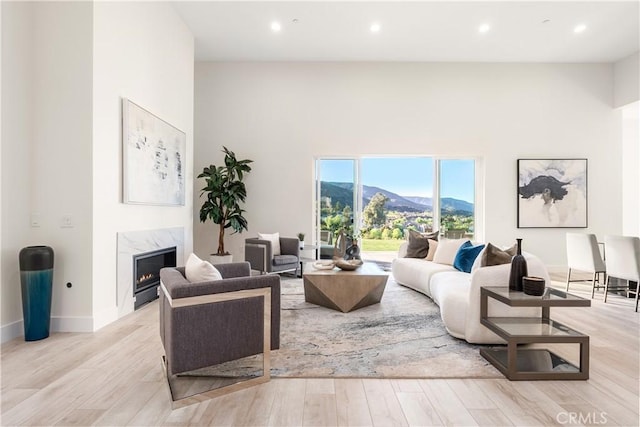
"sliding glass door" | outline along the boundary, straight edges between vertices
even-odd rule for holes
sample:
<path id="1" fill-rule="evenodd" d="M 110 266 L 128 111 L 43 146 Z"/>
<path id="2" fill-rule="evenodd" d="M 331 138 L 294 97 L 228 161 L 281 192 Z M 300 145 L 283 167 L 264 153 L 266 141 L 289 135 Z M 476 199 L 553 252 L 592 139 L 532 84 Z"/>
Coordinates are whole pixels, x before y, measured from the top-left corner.
<path id="1" fill-rule="evenodd" d="M 320 243 L 320 258 L 331 258 L 333 254 L 333 248 L 337 237 L 340 232 L 349 236 L 355 233 L 355 214 L 358 210 L 356 181 L 357 173 L 357 163 L 355 159 L 319 159 L 316 165 L 316 173 L 317 195 L 316 224 L 318 233 L 316 241 Z"/>
<path id="2" fill-rule="evenodd" d="M 364 253 L 375 253 L 377 258 L 393 260 L 409 229 L 425 232 L 433 231 L 433 203 L 434 159 L 425 157 L 378 157 L 360 159 L 362 192 L 361 201 L 362 208 L 361 235 L 361 247 Z"/>
<path id="3" fill-rule="evenodd" d="M 443 236 L 447 238 L 473 238 L 475 227 L 475 161 L 470 159 L 444 159 L 439 161 L 439 170 L 440 174 L 439 183 L 440 229 Z"/>
<path id="4" fill-rule="evenodd" d="M 318 159 L 316 163 L 317 195 L 316 223 L 317 239 L 321 247 L 320 256 L 330 259 L 337 234 L 341 232 L 358 240 L 362 251 L 363 258 L 380 261 L 392 261 L 410 229 L 426 234 L 439 229 L 443 238 L 473 238 L 476 231 L 475 208 L 476 165 L 474 159 L 440 159 L 429 157 L 364 157 L 345 159 Z"/>

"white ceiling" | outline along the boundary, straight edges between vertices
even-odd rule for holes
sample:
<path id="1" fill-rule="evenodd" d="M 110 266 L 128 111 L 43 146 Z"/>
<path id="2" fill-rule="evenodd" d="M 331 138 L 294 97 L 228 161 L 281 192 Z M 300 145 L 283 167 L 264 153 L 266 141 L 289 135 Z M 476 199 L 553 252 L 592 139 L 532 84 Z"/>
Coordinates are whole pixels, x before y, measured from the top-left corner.
<path id="1" fill-rule="evenodd" d="M 414 1 L 407 2 L 391 1 L 292 1 L 286 2 L 264 1 L 173 1 L 173 6 L 195 36 L 196 60 L 201 61 L 402 61 L 535 62 L 613 62 L 639 51 L 640 1 L 570 2 L 543 1 L 531 2 L 501 1 L 494 2 Z M 283 28 L 276 34 L 270 30 L 271 21 L 279 21 Z M 492 29 L 484 34 L 478 33 L 478 26 L 487 22 Z M 585 23 L 588 29 L 579 34 L 573 33 L 574 26 Z M 371 33 L 370 26 L 375 20 L 382 28 L 378 33 Z"/>

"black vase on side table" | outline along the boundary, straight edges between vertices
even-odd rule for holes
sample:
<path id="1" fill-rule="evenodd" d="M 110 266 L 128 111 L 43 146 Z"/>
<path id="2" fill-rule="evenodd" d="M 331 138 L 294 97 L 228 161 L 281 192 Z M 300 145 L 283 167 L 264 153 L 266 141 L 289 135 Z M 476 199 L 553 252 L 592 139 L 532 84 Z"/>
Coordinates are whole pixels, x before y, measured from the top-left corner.
<path id="1" fill-rule="evenodd" d="M 517 241 L 517 251 L 516 255 L 512 258 L 511 265 L 511 269 L 509 279 L 509 289 L 513 291 L 523 291 L 523 285 L 522 278 L 528 275 L 527 263 L 525 257 L 522 255 L 521 246 L 522 239 L 518 238 Z"/>

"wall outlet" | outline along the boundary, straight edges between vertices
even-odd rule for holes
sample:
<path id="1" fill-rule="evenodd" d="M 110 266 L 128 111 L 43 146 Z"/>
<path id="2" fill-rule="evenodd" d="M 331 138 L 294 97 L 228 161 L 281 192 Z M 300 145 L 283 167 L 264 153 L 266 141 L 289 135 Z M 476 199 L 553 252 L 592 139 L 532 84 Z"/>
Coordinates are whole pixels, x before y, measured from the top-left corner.
<path id="1" fill-rule="evenodd" d="M 73 228 L 74 226 L 73 219 L 72 215 L 63 215 L 61 221 L 61 228 Z"/>
<path id="2" fill-rule="evenodd" d="M 40 214 L 34 213 L 36 214 L 31 214 L 30 223 L 32 228 L 37 228 L 41 227 L 41 218 Z"/>

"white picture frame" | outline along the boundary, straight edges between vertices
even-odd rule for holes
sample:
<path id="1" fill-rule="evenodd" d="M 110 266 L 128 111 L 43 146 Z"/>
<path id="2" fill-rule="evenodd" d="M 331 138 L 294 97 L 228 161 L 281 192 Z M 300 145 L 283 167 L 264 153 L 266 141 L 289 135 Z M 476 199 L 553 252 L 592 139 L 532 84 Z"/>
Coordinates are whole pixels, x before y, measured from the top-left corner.
<path id="1" fill-rule="evenodd" d="M 123 122 L 123 204 L 138 204 L 180 206 L 185 206 L 185 188 L 186 134 L 128 99 L 123 98 L 122 108 Z"/>

